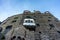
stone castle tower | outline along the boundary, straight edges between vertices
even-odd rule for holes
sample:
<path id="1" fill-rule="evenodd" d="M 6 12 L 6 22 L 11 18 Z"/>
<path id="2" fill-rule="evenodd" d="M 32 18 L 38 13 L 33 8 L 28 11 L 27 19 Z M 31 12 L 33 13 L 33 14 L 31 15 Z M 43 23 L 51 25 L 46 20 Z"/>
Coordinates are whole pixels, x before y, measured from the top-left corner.
<path id="1" fill-rule="evenodd" d="M 15 15 L 7 18 L 7 19 L 2 22 L 0 26 L 0 40 L 60 40 L 60 21 L 55 17 L 49 11 L 46 11 L 46 12 L 42 13 L 39 11 L 30 12 L 31 11 L 25 10 L 22 14 Z M 24 23 L 24 20 L 25 18 L 28 19 L 28 18 L 34 19 L 35 22 L 34 23 L 37 24 L 35 26 L 30 26 L 29 24 L 28 26 L 25 26 L 23 24 Z M 31 25 L 32 25 L 32 24 Z"/>

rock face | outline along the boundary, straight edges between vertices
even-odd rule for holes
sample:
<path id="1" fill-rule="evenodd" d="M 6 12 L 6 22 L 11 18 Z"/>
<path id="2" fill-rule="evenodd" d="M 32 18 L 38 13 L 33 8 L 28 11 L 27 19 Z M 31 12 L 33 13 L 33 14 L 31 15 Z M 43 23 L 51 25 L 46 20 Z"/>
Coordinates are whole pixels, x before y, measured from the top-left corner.
<path id="1" fill-rule="evenodd" d="M 0 26 L 3 30 L 0 29 L 1 31 L 0 33 L 1 33 L 2 37 L 0 37 L 0 40 L 60 40 L 60 21 L 55 17 L 49 11 L 46 11 L 46 12 L 42 13 L 39 11 L 30 12 L 31 11 L 25 10 L 22 14 L 15 15 L 7 18 L 6 20 L 4 20 Z M 31 27 L 30 26 L 27 26 L 31 28 L 27 28 L 27 27 L 23 26 L 23 22 L 25 18 L 31 18 L 35 20 L 35 23 L 36 23 L 36 28 L 33 27 L 33 26 Z M 33 27 L 33 28 L 32 27 Z"/>

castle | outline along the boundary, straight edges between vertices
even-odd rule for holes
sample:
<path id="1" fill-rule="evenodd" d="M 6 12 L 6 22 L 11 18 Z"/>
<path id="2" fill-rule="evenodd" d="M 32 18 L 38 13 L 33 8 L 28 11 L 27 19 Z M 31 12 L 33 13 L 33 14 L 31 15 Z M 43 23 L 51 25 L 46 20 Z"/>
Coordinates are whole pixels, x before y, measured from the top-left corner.
<path id="1" fill-rule="evenodd" d="M 41 11 L 36 11 L 32 12 L 27 10 L 26 9 L 23 13 L 9 17 L 1 23 L 0 28 L 0 40 L 60 40 L 60 20 L 59 20 L 55 17 L 48 11 L 47 11 L 43 13 L 39 12 Z"/>

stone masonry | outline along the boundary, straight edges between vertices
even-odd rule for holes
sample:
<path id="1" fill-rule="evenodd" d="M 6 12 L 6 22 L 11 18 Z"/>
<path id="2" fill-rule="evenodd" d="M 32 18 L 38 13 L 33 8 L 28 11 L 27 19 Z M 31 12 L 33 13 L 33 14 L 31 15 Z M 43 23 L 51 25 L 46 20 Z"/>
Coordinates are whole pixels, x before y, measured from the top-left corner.
<path id="1" fill-rule="evenodd" d="M 0 40 L 60 40 L 60 20 L 59 20 L 55 17 L 48 11 L 47 11 L 43 13 L 42 13 L 39 11 L 29 12 L 31 11 L 25 10 L 23 13 L 9 17 L 1 23 L 0 28 Z M 23 20 L 27 17 L 29 17 L 35 20 L 36 26 L 36 28 L 34 29 L 28 29 L 24 26 L 23 25 Z M 33 26 L 32 25 L 32 27 L 33 27 Z"/>

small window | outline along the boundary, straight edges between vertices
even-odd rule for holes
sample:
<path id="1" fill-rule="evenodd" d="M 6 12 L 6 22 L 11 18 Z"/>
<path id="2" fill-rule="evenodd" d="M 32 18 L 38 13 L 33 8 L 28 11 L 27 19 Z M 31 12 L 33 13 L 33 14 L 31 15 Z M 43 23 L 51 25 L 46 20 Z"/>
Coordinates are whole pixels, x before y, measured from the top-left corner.
<path id="1" fill-rule="evenodd" d="M 56 22 L 60 22 L 59 21 L 56 17 L 55 20 Z"/>
<path id="2" fill-rule="evenodd" d="M 40 34 L 42 33 L 40 32 L 39 32 Z"/>
<path id="3" fill-rule="evenodd" d="M 29 31 L 35 31 L 35 28 L 29 28 Z"/>
<path id="4" fill-rule="evenodd" d="M 32 19 L 24 19 L 24 23 L 35 23 L 34 19 L 30 20 Z"/>
<path id="5" fill-rule="evenodd" d="M 26 18 L 32 18 L 30 16 L 26 16 Z"/>
<path id="6" fill-rule="evenodd" d="M 8 25 L 4 31 L 4 34 L 8 33 L 12 28 L 12 25 L 9 25 L 9 27 Z"/>
<path id="7" fill-rule="evenodd" d="M 11 29 L 12 27 L 12 25 L 10 25 L 5 28 L 7 29 Z"/>
<path id="8" fill-rule="evenodd" d="M 16 20 L 13 20 L 12 23 L 16 22 Z"/>
<path id="9" fill-rule="evenodd" d="M 41 25 L 37 24 L 35 25 L 39 26 Z"/>
<path id="10" fill-rule="evenodd" d="M 14 36 L 10 39 L 13 40 L 17 37 L 15 36 Z"/>
<path id="11" fill-rule="evenodd" d="M 25 23 L 29 22 L 27 21 L 26 19 Z"/>
<path id="12" fill-rule="evenodd" d="M 47 17 L 50 18 L 52 17 Z"/>
<path id="13" fill-rule="evenodd" d="M 21 40 L 21 38 L 22 37 L 18 36 L 18 39 Z"/>
<path id="14" fill-rule="evenodd" d="M 13 36 L 13 39 L 17 38 L 15 37 L 17 36 Z"/>
<path id="15" fill-rule="evenodd" d="M 52 24 L 49 24 L 50 27 L 56 27 Z"/>
<path id="16" fill-rule="evenodd" d="M 52 24 L 49 24 L 51 30 L 53 27 L 56 27 Z"/>
<path id="17" fill-rule="evenodd" d="M 50 22 L 52 20 L 47 20 Z"/>
<path id="18" fill-rule="evenodd" d="M 33 21 L 30 22 L 33 23 Z"/>
<path id="19" fill-rule="evenodd" d="M 60 33 L 60 31 L 56 31 L 59 33 Z"/>
<path id="20" fill-rule="evenodd" d="M 30 23 L 30 20 L 28 20 L 28 23 Z"/>
<path id="21" fill-rule="evenodd" d="M 13 18 L 16 19 L 18 19 L 18 17 Z"/>

